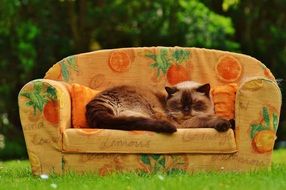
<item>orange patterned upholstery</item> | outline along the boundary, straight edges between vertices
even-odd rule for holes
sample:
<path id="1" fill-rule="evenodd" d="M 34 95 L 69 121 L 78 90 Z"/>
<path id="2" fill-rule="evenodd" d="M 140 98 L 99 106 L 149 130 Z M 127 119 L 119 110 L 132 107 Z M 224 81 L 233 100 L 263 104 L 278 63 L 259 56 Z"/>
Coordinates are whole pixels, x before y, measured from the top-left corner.
<path id="1" fill-rule="evenodd" d="M 237 151 L 233 130 L 230 130 L 225 133 L 219 133 L 214 129 L 202 129 L 179 129 L 174 135 L 167 134 L 163 134 L 145 131 L 129 131 L 115 130 L 93 129 L 66 129 L 63 135 L 63 150 L 66 152 L 95 153 L 150 153 L 154 154 L 165 153 L 233 153 Z"/>
<path id="2" fill-rule="evenodd" d="M 81 172 L 97 172 L 103 175 L 113 171 L 119 171 L 170 172 L 179 170 L 188 172 L 220 170 L 233 171 L 247 171 L 271 166 L 271 158 L 280 114 L 281 100 L 281 93 L 273 75 L 262 63 L 250 56 L 229 52 L 196 48 L 166 47 L 150 47 L 148 48 L 127 48 L 98 51 L 71 56 L 62 60 L 49 69 L 44 78 L 32 81 L 26 84 L 19 93 L 19 111 L 25 139 L 33 173 L 38 174 L 55 172 L 59 174 L 70 171 Z M 216 104 L 215 108 L 218 113 L 228 118 L 234 117 L 236 124 L 235 130 L 230 130 L 224 133 L 219 133 L 213 129 L 181 129 L 171 135 L 152 132 L 124 131 L 118 131 L 103 129 L 79 129 L 74 127 L 83 127 L 86 121 L 83 116 L 85 111 L 82 103 L 86 102 L 97 92 L 116 85 L 123 84 L 143 85 L 163 90 L 165 85 L 173 85 L 184 80 L 192 80 L 202 83 L 210 83 L 213 89 L 213 97 Z M 81 115 L 80 119 L 75 119 L 77 114 Z M 237 88 L 233 88 L 233 82 Z M 92 88 L 94 92 L 86 87 Z M 71 85 L 75 83 L 80 85 Z"/>

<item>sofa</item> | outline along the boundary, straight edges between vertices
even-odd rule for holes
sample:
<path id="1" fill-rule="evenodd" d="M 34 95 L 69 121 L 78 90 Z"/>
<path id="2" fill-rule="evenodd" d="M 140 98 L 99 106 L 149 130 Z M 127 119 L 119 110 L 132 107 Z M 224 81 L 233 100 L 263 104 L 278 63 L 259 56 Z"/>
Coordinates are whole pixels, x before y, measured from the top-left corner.
<path id="1" fill-rule="evenodd" d="M 266 66 L 256 59 L 246 55 L 224 51 L 199 48 L 167 47 L 144 47 L 140 48 L 126 48 L 102 50 L 70 56 L 61 60 L 50 68 L 42 79 L 38 79 L 28 82 L 19 93 L 18 100 L 20 117 L 30 162 L 32 171 L 35 175 L 55 173 L 62 174 L 69 172 L 83 173 L 92 172 L 104 175 L 114 171 L 127 172 L 131 171 L 148 173 L 157 172 L 182 172 L 211 171 L 248 171 L 269 168 L 271 164 L 271 159 L 278 126 L 282 98 L 280 90 L 272 73 Z M 76 112 L 80 110 L 84 112 L 84 108 L 75 108 L 73 103 L 87 103 L 81 91 L 75 94 L 71 92 L 72 86 L 80 86 L 86 90 L 91 89 L 95 92 L 92 96 L 106 88 L 121 84 L 142 85 L 161 90 L 167 85 L 171 86 L 185 80 L 191 80 L 203 83 L 210 83 L 212 88 L 227 86 L 236 86 L 234 94 L 222 91 L 214 97 L 216 113 L 235 120 L 235 127 L 225 132 L 219 132 L 211 128 L 181 128 L 176 132 L 172 134 L 159 133 L 147 131 L 131 131 L 90 128 L 86 125 L 75 125 L 80 120 Z M 220 103 L 227 99 L 234 100 L 224 103 Z"/>

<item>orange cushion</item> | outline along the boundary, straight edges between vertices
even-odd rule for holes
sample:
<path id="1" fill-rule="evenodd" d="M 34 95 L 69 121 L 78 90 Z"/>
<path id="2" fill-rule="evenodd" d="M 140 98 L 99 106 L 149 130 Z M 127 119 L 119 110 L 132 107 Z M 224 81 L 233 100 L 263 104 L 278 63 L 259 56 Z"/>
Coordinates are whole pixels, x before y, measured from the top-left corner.
<path id="1" fill-rule="evenodd" d="M 219 86 L 213 88 L 211 93 L 212 93 L 213 102 L 214 102 L 215 113 L 220 116 L 224 117 L 226 119 L 234 119 L 235 109 L 235 99 L 237 88 L 237 84 L 233 83 L 230 83 L 230 84 Z"/>
<path id="2" fill-rule="evenodd" d="M 72 124 L 74 128 L 84 128 L 88 127 L 88 126 L 85 115 L 86 111 L 86 110 L 85 106 L 93 99 L 96 94 L 100 92 L 101 91 L 94 90 L 85 86 L 77 84 L 72 84 L 69 90 L 70 90 L 71 99 L 72 103 Z"/>

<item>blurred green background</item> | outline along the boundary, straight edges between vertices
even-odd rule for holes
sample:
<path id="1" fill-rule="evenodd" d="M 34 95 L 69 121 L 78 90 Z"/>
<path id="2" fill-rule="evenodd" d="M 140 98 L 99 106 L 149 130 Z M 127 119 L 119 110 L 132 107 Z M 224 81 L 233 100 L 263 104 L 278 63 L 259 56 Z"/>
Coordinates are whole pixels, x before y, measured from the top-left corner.
<path id="1" fill-rule="evenodd" d="M 17 97 L 22 86 L 30 80 L 43 77 L 45 72 L 55 63 L 64 57 L 74 54 L 107 48 L 146 46 L 179 46 L 212 48 L 243 53 L 250 55 L 262 61 L 273 73 L 279 81 L 281 90 L 284 95 L 283 102 L 285 102 L 285 95 L 286 85 L 283 81 L 286 77 L 286 0 L 262 0 L 146 0 L 142 1 L 134 0 L 0 0 L 0 134 L 5 135 L 5 148 L 0 151 L 0 159 L 27 158 L 18 112 Z M 282 108 L 277 142 L 286 141 L 286 109 L 285 104 Z"/>

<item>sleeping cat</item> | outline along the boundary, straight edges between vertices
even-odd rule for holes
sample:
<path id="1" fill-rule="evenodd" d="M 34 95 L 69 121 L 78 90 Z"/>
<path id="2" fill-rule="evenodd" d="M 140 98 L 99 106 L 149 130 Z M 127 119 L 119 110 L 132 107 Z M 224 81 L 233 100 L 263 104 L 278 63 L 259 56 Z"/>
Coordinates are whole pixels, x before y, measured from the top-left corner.
<path id="1" fill-rule="evenodd" d="M 138 87 L 125 85 L 121 86 L 117 86 L 106 90 L 100 93 L 86 105 L 86 116 L 89 126 L 92 128 L 118 129 L 125 130 L 143 130 L 161 132 L 172 133 L 177 131 L 177 128 L 215 128 L 217 131 L 222 132 L 228 130 L 231 126 L 229 121 L 215 115 L 210 95 L 210 84 L 204 84 L 204 85 L 191 81 L 187 81 L 178 84 L 173 87 L 164 87 L 167 93 L 155 92 L 147 88 Z"/>

